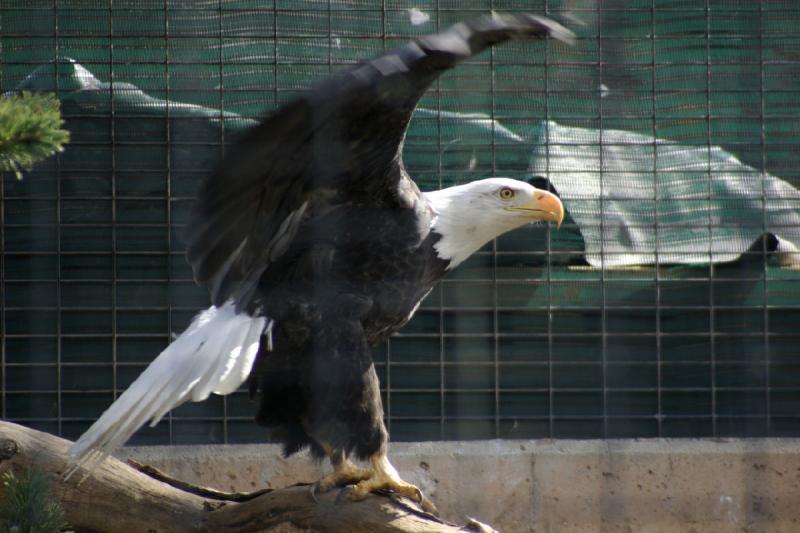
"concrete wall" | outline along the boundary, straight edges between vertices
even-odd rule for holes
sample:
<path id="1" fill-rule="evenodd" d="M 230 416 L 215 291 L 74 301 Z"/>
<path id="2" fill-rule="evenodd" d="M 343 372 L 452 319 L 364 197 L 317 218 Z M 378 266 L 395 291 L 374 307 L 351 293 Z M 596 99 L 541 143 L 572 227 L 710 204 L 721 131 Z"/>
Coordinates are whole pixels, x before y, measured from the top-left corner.
<path id="1" fill-rule="evenodd" d="M 390 456 L 403 477 L 421 488 L 437 504 L 444 517 L 462 524 L 468 515 L 506 532 L 603 532 L 607 531 L 644 532 L 800 532 L 800 439 L 743 440 L 496 441 L 392 444 Z M 221 489 L 243 491 L 314 481 L 323 469 L 303 454 L 284 460 L 275 445 L 238 445 L 234 446 L 193 446 L 125 448 L 122 454 L 156 466 L 181 479 Z"/>

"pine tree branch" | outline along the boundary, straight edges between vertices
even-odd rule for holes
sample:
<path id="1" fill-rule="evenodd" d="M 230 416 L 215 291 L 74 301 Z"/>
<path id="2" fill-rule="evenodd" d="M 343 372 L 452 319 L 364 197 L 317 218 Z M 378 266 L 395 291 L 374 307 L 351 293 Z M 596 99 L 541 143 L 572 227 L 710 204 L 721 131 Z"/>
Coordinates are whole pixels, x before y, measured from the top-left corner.
<path id="1" fill-rule="evenodd" d="M 69 141 L 69 132 L 61 128 L 63 121 L 60 114 L 60 104 L 57 98 L 51 94 L 23 92 L 23 94 L 0 97 L 0 171 L 14 172 L 18 180 L 22 178 L 22 172 L 31 169 L 35 163 L 63 150 L 63 145 Z"/>

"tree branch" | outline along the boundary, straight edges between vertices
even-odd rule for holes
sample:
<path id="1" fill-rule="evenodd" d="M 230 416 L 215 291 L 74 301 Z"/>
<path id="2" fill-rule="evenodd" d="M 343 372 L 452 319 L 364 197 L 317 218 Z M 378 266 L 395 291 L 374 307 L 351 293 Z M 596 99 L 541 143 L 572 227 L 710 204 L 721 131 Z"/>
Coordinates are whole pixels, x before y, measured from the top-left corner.
<path id="1" fill-rule="evenodd" d="M 70 442 L 54 436 L 0 420 L 0 471 L 36 468 L 46 474 L 51 481 L 52 491 L 64 509 L 68 523 L 78 531 L 107 533 L 141 531 L 164 533 L 205 532 L 222 532 L 226 533 L 315 531 L 365 533 L 431 532 L 452 533 L 470 531 L 493 531 L 474 521 L 461 528 L 445 522 L 421 510 L 409 502 L 375 494 L 360 502 L 336 502 L 336 492 L 318 495 L 318 503 L 311 498 L 308 486 L 298 485 L 277 490 L 263 490 L 248 494 L 235 493 L 231 494 L 192 485 L 172 478 L 152 468 L 133 462 L 131 466 L 112 457 L 105 461 L 90 475 L 82 479 L 83 472 L 79 471 L 68 481 L 62 480 L 62 474 L 69 465 L 67 452 Z"/>

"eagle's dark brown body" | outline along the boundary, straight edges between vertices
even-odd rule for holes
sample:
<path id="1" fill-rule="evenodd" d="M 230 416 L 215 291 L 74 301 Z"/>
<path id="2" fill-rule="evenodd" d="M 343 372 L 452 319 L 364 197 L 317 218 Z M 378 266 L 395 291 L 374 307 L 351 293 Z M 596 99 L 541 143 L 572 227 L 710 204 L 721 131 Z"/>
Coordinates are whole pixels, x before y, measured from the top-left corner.
<path id="1" fill-rule="evenodd" d="M 307 445 L 322 458 L 328 445 L 365 459 L 380 449 L 386 440 L 378 381 L 371 359 L 369 346 L 383 341 L 407 322 L 424 296 L 445 273 L 448 262 L 439 258 L 433 246 L 439 237 L 433 231 L 420 236 L 419 215 L 411 208 L 396 208 L 401 212 L 349 205 L 334 210 L 300 228 L 293 247 L 263 276 L 256 301 L 275 322 L 272 352 L 263 345 L 251 379 L 251 391 L 258 394 L 260 401 L 257 422 L 273 428 L 273 435 L 283 442 L 287 455 Z M 427 203 L 419 202 L 418 209 L 428 209 Z"/>

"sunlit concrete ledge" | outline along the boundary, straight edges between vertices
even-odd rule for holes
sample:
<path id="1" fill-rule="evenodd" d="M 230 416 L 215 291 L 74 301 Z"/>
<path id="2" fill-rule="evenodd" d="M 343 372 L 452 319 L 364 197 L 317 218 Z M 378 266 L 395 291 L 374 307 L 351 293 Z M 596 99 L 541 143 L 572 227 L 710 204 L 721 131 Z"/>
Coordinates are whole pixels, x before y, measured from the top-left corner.
<path id="1" fill-rule="evenodd" d="M 406 479 L 416 484 L 436 502 L 445 517 L 461 522 L 466 515 L 490 524 L 504 532 L 578 532 L 611 531 L 654 532 L 800 532 L 800 439 L 697 440 L 683 439 L 578 441 L 538 440 L 402 443 L 392 443 L 390 457 Z M 129 447 L 119 453 L 120 458 L 134 458 L 162 469 L 179 478 L 225 490 L 247 491 L 316 480 L 323 468 L 303 454 L 285 460 L 276 445 L 231 445 L 215 446 Z"/>

